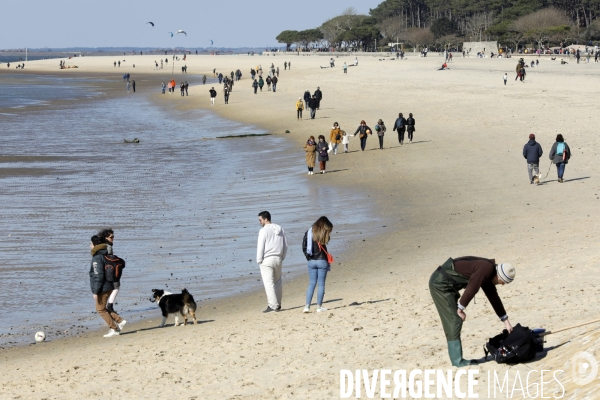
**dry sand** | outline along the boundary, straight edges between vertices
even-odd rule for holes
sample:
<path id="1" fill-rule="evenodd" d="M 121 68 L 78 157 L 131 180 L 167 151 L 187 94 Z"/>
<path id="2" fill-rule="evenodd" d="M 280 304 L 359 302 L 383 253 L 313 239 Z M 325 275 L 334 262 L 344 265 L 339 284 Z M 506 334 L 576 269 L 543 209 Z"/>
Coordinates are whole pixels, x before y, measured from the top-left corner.
<path id="1" fill-rule="evenodd" d="M 264 314 L 265 296 L 261 291 L 203 306 L 199 313 L 201 325 L 158 329 L 159 318 L 128 326 L 121 337 L 107 340 L 98 332 L 79 337 L 1 351 L 0 398 L 188 398 L 327 399 L 340 397 L 340 369 L 451 369 L 442 328 L 426 285 L 433 270 L 450 256 L 479 255 L 514 264 L 518 270 L 515 282 L 498 290 L 513 324 L 554 329 L 600 317 L 598 270 L 600 266 L 598 213 L 600 196 L 598 153 L 599 139 L 595 131 L 596 94 L 600 86 L 596 64 L 564 65 L 543 58 L 539 67 L 530 69 L 525 83 L 513 82 L 516 59 L 464 59 L 456 57 L 449 71 L 437 71 L 443 60 L 432 53 L 428 58 L 410 57 L 402 62 L 365 57 L 344 76 L 340 65 L 353 62 L 354 56 L 336 59 L 337 69 L 320 69 L 328 64 L 328 57 L 268 56 L 190 56 L 186 62 L 189 72 L 212 75 L 212 68 L 225 73 L 240 68 L 245 76 L 235 86 L 228 106 L 223 105 L 221 89 L 214 111 L 222 116 L 258 126 L 290 138 L 297 148 L 289 152 L 289 162 L 298 164 L 298 174 L 306 174 L 302 146 L 309 135 L 328 134 L 334 120 L 352 134 L 362 118 L 372 126 L 382 117 L 388 128 L 383 152 L 378 149 L 376 137 L 369 138 L 366 151 L 360 153 L 358 137 L 351 139 L 350 154 L 331 155 L 327 175 L 305 176 L 311 184 L 345 186 L 365 191 L 378 219 L 385 221 L 382 235 L 372 238 L 357 237 L 350 253 L 338 254 L 327 282 L 327 313 L 302 314 L 306 278 L 284 283 L 284 312 Z M 546 346 L 551 349 L 542 359 L 510 368 L 491 361 L 479 365 L 479 398 L 487 398 L 488 372 L 511 373 L 510 385 L 518 372 L 526 387 L 526 374 L 532 370 L 565 370 L 556 375 L 566 391 L 564 398 L 593 398 L 598 390 L 598 379 L 583 388 L 572 383 L 572 356 L 582 349 L 600 358 L 598 324 L 548 336 Z M 563 133 L 573 152 L 563 183 L 557 183 L 554 165 L 540 187 L 529 186 L 522 147 L 533 132 L 545 150 L 540 167 L 545 176 L 549 166 L 548 153 L 557 133 Z M 480 358 L 484 342 L 503 328 L 482 293 L 468 308 L 462 334 L 465 357 Z M 152 71 L 154 56 L 124 57 L 137 68 L 117 71 L 148 75 L 148 84 L 157 87 L 156 102 L 175 102 L 182 107 L 210 107 L 208 86 L 190 87 L 190 98 L 158 94 L 160 81 L 168 78 L 166 71 Z M 261 63 L 265 70 L 273 61 L 280 69 L 278 92 L 251 93 L 249 69 Z M 320 85 L 324 98 L 315 120 L 295 118 L 295 102 L 307 88 L 313 92 Z M 66 65 L 78 64 L 78 70 L 57 70 L 57 74 L 113 73 L 112 57 L 69 60 Z M 414 143 L 399 147 L 393 124 L 398 112 L 413 113 L 418 124 Z M 27 62 L 27 71 L 56 72 L 58 61 Z M 544 396 L 561 396 L 561 387 L 545 375 Z M 331 198 L 331 207 L 344 207 L 350 212 L 362 204 L 338 204 Z M 501 83 L 504 71 L 510 73 L 507 87 Z M 533 373 L 529 383 L 540 383 L 540 374 Z M 283 71 L 285 60 L 292 61 L 292 71 Z"/>

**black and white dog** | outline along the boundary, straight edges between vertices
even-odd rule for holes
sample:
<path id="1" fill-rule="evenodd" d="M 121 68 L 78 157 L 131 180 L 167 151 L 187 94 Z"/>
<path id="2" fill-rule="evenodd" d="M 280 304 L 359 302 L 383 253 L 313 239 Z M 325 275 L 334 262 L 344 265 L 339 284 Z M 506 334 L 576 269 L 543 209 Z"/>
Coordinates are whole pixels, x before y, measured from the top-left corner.
<path id="1" fill-rule="evenodd" d="M 164 326 L 170 313 L 175 319 L 174 327 L 179 325 L 178 318 L 180 314 L 184 321 L 183 325 L 187 325 L 187 320 L 190 315 L 196 325 L 197 323 L 195 312 L 197 307 L 193 297 L 186 289 L 183 289 L 181 294 L 174 294 L 158 289 L 152 289 L 153 295 L 150 301 L 152 302 L 156 302 L 161 309 L 163 318 L 159 327 L 164 327 Z"/>

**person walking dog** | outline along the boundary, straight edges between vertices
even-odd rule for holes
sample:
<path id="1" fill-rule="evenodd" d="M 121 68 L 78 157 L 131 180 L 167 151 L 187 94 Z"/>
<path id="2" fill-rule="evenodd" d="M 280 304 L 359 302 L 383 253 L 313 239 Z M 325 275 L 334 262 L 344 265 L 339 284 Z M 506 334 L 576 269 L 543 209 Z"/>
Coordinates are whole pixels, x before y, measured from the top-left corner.
<path id="1" fill-rule="evenodd" d="M 563 182 L 563 176 L 565 171 L 565 167 L 571 157 L 571 153 L 570 149 L 568 145 L 564 140 L 562 134 L 558 134 L 556 137 L 556 141 L 553 145 L 551 149 L 549 157 L 556 166 L 557 170 L 558 180 L 559 184 Z"/>
<path id="2" fill-rule="evenodd" d="M 539 176 L 539 160 L 543 153 L 542 148 L 540 144 L 536 142 L 535 138 L 535 134 L 529 134 L 529 141 L 524 145 L 523 152 L 523 157 L 527 160 L 528 172 L 530 184 L 534 184 L 534 176 Z M 535 174 L 531 173 L 535 171 Z"/>
<path id="3" fill-rule="evenodd" d="M 288 246 L 284 231 L 280 226 L 271 222 L 271 214 L 267 211 L 263 211 L 258 214 L 259 223 L 262 227 L 259 233 L 257 247 L 257 262 L 260 267 L 261 274 L 267 297 L 268 307 L 262 312 L 266 313 L 280 310 L 282 298 L 282 263 L 286 256 Z"/>
<path id="4" fill-rule="evenodd" d="M 448 352 L 452 365 L 456 367 L 463 367 L 475 364 L 474 360 L 463 360 L 461 337 L 462 324 L 466 319 L 465 309 L 478 291 L 482 289 L 500 320 L 504 322 L 506 330 L 510 333 L 512 328 L 502 302 L 496 289 L 496 285 L 503 285 L 511 282 L 515 279 L 516 273 L 515 268 L 509 264 L 496 264 L 494 259 L 489 259 L 478 257 L 468 256 L 454 259 L 450 258 L 432 274 L 429 283 L 429 290 L 441 320 L 448 347 Z M 465 288 L 462 297 L 458 292 Z"/>

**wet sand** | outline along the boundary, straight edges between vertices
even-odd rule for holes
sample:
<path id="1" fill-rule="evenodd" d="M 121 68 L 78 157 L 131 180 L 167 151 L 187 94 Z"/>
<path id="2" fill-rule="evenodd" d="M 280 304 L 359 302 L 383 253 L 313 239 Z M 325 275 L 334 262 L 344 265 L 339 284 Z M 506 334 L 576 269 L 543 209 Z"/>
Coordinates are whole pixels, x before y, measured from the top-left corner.
<path id="1" fill-rule="evenodd" d="M 449 71 L 437 71 L 442 59 L 432 55 L 425 59 L 412 57 L 405 61 L 380 61 L 376 58 L 359 57 L 360 63 L 343 76 L 340 65 L 354 59 L 337 59 L 338 69 L 322 69 L 328 58 L 290 56 L 292 71 L 283 71 L 283 57 L 188 57 L 188 71 L 208 74 L 215 67 L 223 71 L 242 69 L 244 79 L 235 85 L 229 105 L 210 106 L 207 87 L 190 87 L 190 101 L 181 106 L 209 108 L 222 116 L 282 134 L 287 128 L 299 151 L 290 153 L 288 162 L 298 164 L 298 175 L 306 174 L 301 146 L 309 135 L 328 134 L 334 120 L 352 134 L 362 118 L 372 126 L 382 117 L 388 128 L 383 151 L 376 149 L 376 137 L 369 138 L 366 152 L 359 152 L 358 137 L 351 139 L 351 153 L 331 156 L 328 168 L 339 172 L 303 178 L 318 189 L 333 185 L 366 192 L 375 217 L 382 220 L 383 233 L 372 238 L 347 238 L 352 250 L 338 255 L 327 282 L 327 313 L 302 314 L 305 279 L 285 283 L 283 313 L 261 314 L 265 300 L 262 292 L 215 302 L 201 309 L 199 326 L 157 329 L 158 318 L 130 328 L 121 338 L 108 342 L 97 333 L 23 348 L 4 350 L 0 354 L 6 372 L 0 380 L 3 390 L 10 397 L 110 397 L 104 381 L 94 377 L 119 374 L 111 389 L 139 399 L 167 388 L 171 393 L 183 398 L 338 398 L 340 369 L 450 369 L 443 332 L 428 292 L 427 281 L 432 271 L 449 257 L 480 255 L 516 265 L 517 280 L 498 290 L 513 324 L 556 329 L 599 317 L 599 289 L 594 279 L 600 265 L 597 245 L 600 227 L 596 214 L 600 203 L 597 156 L 599 141 L 594 128 L 595 103 L 591 100 L 599 86 L 594 64 L 564 65 L 546 60 L 528 73 L 526 82 L 502 83 L 502 74 L 512 72 L 517 59 L 455 59 Z M 567 391 L 565 398 L 587 398 L 598 390 L 598 381 L 580 389 L 571 381 L 572 356 L 581 349 L 599 357 L 598 324 L 549 336 L 546 345 L 550 350 L 535 362 L 510 368 L 510 373 L 544 369 L 565 370 L 557 375 Z M 532 132 L 546 151 L 539 166 L 545 175 L 549 165 L 548 155 L 556 133 L 563 133 L 573 152 L 563 184 L 556 182 L 554 166 L 540 187 L 529 186 L 522 148 Z M 482 358 L 482 344 L 503 329 L 487 302 L 480 294 L 467 310 L 468 317 L 462 334 L 465 357 Z M 247 71 L 260 62 L 265 70 L 272 61 L 281 68 L 277 93 L 252 94 Z M 313 91 L 320 85 L 324 98 L 316 120 L 296 121 L 294 104 L 307 88 Z M 413 113 L 418 123 L 414 142 L 400 147 L 391 129 L 398 112 Z M 492 361 L 479 365 L 481 397 L 486 399 L 487 371 L 503 373 L 509 369 Z M 77 72 L 109 70 L 102 60 L 83 59 Z M 363 204 L 340 204 L 331 198 L 331 207 L 344 207 L 351 213 Z M 155 101 L 180 101 L 174 96 L 154 95 Z M 546 386 L 547 393 L 560 397 L 560 386 Z"/>

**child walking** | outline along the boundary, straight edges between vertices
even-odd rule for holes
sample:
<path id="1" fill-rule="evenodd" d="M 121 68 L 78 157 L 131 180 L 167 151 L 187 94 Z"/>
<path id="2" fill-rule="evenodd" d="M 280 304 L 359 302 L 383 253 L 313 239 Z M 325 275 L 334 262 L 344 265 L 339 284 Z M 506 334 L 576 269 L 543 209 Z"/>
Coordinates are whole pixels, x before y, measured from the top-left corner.
<path id="1" fill-rule="evenodd" d="M 342 130 L 341 132 L 342 136 L 342 143 L 344 147 L 344 153 L 348 153 L 348 149 L 350 137 L 346 132 Z"/>

